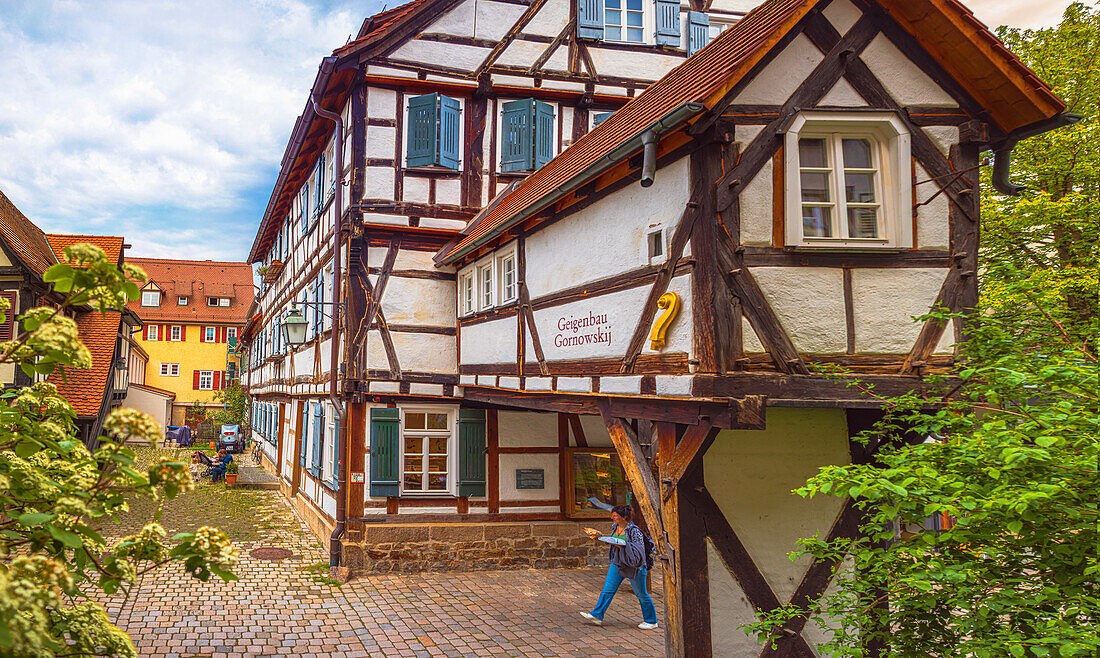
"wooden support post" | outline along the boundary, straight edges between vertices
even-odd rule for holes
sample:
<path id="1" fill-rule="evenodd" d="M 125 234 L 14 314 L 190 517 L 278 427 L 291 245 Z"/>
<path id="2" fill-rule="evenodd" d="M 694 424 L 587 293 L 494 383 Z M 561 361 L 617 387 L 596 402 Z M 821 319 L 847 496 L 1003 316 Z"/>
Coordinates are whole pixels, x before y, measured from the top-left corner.
<path id="1" fill-rule="evenodd" d="M 637 500 L 648 527 L 652 529 L 655 542 L 664 551 L 663 526 L 660 516 L 660 496 L 656 481 L 642 453 L 638 440 L 626 422 L 621 418 L 612 416 L 606 399 L 601 399 L 599 404 L 602 416 L 622 464 L 625 476 Z"/>
<path id="2" fill-rule="evenodd" d="M 367 412 L 365 403 L 350 403 L 348 407 L 346 425 L 344 432 L 346 439 L 348 482 L 347 492 L 348 498 L 347 513 L 349 518 L 361 518 L 364 513 L 364 491 L 366 476 L 365 466 Z M 361 473 L 364 477 L 358 481 L 350 475 L 354 473 Z"/>
<path id="3" fill-rule="evenodd" d="M 684 656 L 683 615 L 680 586 L 678 586 L 680 575 L 679 549 L 680 545 L 679 499 L 674 488 L 672 495 L 662 500 L 662 518 L 665 522 L 664 537 L 666 548 L 662 561 L 665 604 L 666 656 Z M 676 425 L 660 421 L 657 425 L 657 435 L 659 476 L 663 482 L 666 478 L 669 466 L 676 449 Z"/>
<path id="4" fill-rule="evenodd" d="M 498 416 L 496 409 L 488 409 L 486 413 L 486 428 L 487 478 L 488 513 L 493 514 L 498 513 L 500 508 L 499 445 Z"/>
<path id="5" fill-rule="evenodd" d="M 291 499 L 295 496 L 299 489 L 301 478 L 301 467 L 299 456 L 301 452 L 302 442 L 303 423 L 305 412 L 305 401 L 298 401 L 297 406 L 296 419 L 294 437 L 294 451 L 292 455 L 292 480 Z"/>
<path id="6" fill-rule="evenodd" d="M 571 499 L 566 490 L 568 485 L 567 471 L 569 467 L 570 425 L 570 414 L 557 413 L 558 427 L 559 469 L 559 485 L 560 491 L 559 504 L 561 514 L 567 514 L 567 501 Z"/>

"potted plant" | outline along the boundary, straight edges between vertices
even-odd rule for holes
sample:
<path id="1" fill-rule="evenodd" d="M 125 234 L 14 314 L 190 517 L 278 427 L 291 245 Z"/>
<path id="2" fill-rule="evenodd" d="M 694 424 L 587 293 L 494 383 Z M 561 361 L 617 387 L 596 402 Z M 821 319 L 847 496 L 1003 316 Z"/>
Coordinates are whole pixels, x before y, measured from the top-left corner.
<path id="1" fill-rule="evenodd" d="M 236 462 L 230 462 L 226 468 L 225 479 L 227 485 L 234 484 L 236 483 L 238 474 L 238 467 Z"/>
<path id="2" fill-rule="evenodd" d="M 121 370 L 126 369 L 127 362 L 125 357 L 119 357 L 115 363 L 115 368 Z"/>

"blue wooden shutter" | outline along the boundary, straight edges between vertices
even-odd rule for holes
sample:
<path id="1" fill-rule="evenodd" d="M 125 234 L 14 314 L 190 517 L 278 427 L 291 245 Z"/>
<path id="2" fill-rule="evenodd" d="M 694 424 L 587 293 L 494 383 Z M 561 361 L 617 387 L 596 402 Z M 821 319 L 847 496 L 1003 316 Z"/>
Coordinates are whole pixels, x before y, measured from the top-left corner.
<path id="1" fill-rule="evenodd" d="M 680 0 L 655 0 L 656 44 L 679 47 L 680 43 Z"/>
<path id="2" fill-rule="evenodd" d="M 688 13 L 688 54 L 691 55 L 705 47 L 709 40 L 709 16 L 705 13 L 692 11 Z"/>
<path id="3" fill-rule="evenodd" d="M 577 35 L 579 39 L 602 40 L 604 31 L 603 0 L 577 0 Z"/>
<path id="4" fill-rule="evenodd" d="M 304 237 L 308 231 L 309 225 L 308 196 L 308 181 L 303 184 L 299 200 L 301 213 L 301 233 Z"/>
<path id="5" fill-rule="evenodd" d="M 313 402 L 313 436 L 310 472 L 315 477 L 319 477 L 322 460 L 322 443 L 324 424 L 324 412 L 322 404 L 318 402 Z"/>
<path id="6" fill-rule="evenodd" d="M 304 415 L 302 419 L 302 434 L 299 438 L 299 464 L 301 468 L 305 469 L 306 465 L 306 449 L 307 445 L 306 438 L 308 434 L 309 423 L 309 415 L 305 413 L 305 410 L 303 406 L 302 411 Z"/>
<path id="7" fill-rule="evenodd" d="M 501 172 L 527 171 L 533 168 L 532 138 L 531 137 L 534 99 L 529 99 L 503 102 L 502 110 Z"/>
<path id="8" fill-rule="evenodd" d="M 555 154 L 554 107 L 546 102 L 535 101 L 534 124 L 534 168 L 536 169 L 546 164 Z"/>
<path id="9" fill-rule="evenodd" d="M 314 290 L 314 309 L 315 323 L 314 328 L 315 334 L 319 335 L 322 331 L 323 327 L 324 309 L 322 304 L 323 302 L 324 287 L 323 272 L 317 274 Z"/>
<path id="10" fill-rule="evenodd" d="M 370 497 L 398 496 L 399 492 L 399 466 L 400 462 L 399 447 L 399 409 L 371 409 L 370 416 L 371 425 L 370 432 Z"/>
<path id="11" fill-rule="evenodd" d="M 593 119 L 595 127 L 599 125 L 604 121 L 609 118 L 613 114 L 613 110 L 612 112 L 603 112 L 595 113 Z"/>
<path id="12" fill-rule="evenodd" d="M 330 483 L 334 488 L 338 485 L 339 465 L 339 458 L 337 441 L 340 433 L 339 421 L 333 409 L 333 429 L 332 436 L 333 442 L 331 454 L 331 478 Z"/>
<path id="13" fill-rule="evenodd" d="M 459 440 L 459 467 L 458 480 L 460 496 L 485 496 L 486 488 L 486 419 L 484 410 L 470 409 L 460 409 L 458 426 Z"/>
<path id="14" fill-rule="evenodd" d="M 313 214 L 315 220 L 318 218 L 322 209 L 324 201 L 324 177 L 325 157 L 323 153 L 319 157 L 316 170 L 315 191 L 315 206 Z"/>
<path id="15" fill-rule="evenodd" d="M 436 164 L 438 149 L 438 94 L 434 93 L 410 98 L 408 112 L 407 159 L 407 167 L 425 166 Z"/>
<path id="16" fill-rule="evenodd" d="M 437 163 L 441 166 L 456 170 L 460 169 L 462 148 L 461 135 L 461 105 L 459 100 L 441 95 L 440 100 L 439 158 Z"/>

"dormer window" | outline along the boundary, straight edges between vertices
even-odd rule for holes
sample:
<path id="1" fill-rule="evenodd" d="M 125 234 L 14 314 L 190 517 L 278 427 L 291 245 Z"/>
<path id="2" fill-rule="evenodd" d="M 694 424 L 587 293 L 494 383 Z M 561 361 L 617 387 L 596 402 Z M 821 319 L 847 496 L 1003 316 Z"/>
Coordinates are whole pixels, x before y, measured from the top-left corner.
<path id="1" fill-rule="evenodd" d="M 785 137 L 785 153 L 790 154 L 785 164 L 786 190 L 786 239 L 789 246 L 816 247 L 883 247 L 904 248 L 912 245 L 910 148 L 908 131 L 893 113 L 804 112 L 796 117 Z"/>
<path id="2" fill-rule="evenodd" d="M 230 298 L 208 297 L 207 303 L 209 307 L 230 307 Z"/>
<path id="3" fill-rule="evenodd" d="M 160 301 L 160 292 L 155 290 L 147 290 L 142 292 L 141 301 L 141 307 L 159 307 Z"/>

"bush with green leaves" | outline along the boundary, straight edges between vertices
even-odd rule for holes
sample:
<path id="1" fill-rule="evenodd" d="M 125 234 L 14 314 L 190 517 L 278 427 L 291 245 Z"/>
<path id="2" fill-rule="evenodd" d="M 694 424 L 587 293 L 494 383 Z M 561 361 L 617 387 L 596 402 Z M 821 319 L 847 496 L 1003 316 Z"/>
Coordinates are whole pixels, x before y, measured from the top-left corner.
<path id="1" fill-rule="evenodd" d="M 51 383 L 43 382 L 3 393 L 0 420 L 0 656 L 99 655 L 137 656 L 129 636 L 110 622 L 104 608 L 89 597 L 94 589 L 110 594 L 132 587 L 140 575 L 171 562 L 179 563 L 196 578 L 207 581 L 212 574 L 230 581 L 238 553 L 221 530 L 205 527 L 170 538 L 159 522 L 164 501 L 194 487 L 185 464 L 165 457 L 139 472 L 133 451 L 122 443 L 135 437 L 154 443 L 163 433 L 157 421 L 130 408 L 112 410 L 103 424 L 105 435 L 92 452 L 74 437 L 74 410 Z M 14 340 L 0 344 L 0 362 L 15 363 L 28 375 L 45 377 L 65 368 L 87 368 L 92 356 L 79 339 L 76 323 L 63 314 L 73 308 L 90 308 L 92 313 L 124 308 L 127 301 L 137 299 L 145 274 L 137 267 L 118 268 L 99 247 L 84 243 L 65 248 L 68 262 L 52 266 L 43 276 L 64 299 L 58 308 L 34 308 L 21 317 L 23 332 Z M 159 502 L 153 517 L 140 532 L 110 543 L 93 528 L 98 522 L 128 514 L 127 497 L 147 496 Z"/>

